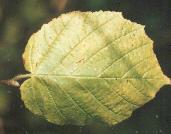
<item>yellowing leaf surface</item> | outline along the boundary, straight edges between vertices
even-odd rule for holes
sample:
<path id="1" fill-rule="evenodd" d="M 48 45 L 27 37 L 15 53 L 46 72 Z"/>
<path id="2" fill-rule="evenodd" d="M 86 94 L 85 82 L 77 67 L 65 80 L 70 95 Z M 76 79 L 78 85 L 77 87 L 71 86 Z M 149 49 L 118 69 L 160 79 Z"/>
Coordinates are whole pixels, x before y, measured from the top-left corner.
<path id="1" fill-rule="evenodd" d="M 95 121 L 101 121 L 111 125 L 116 124 L 128 118 L 134 110 L 140 107 L 153 98 L 160 88 L 162 86 L 169 83 L 169 79 L 165 76 L 163 74 L 153 51 L 153 42 L 146 34 L 144 30 L 144 26 L 132 22 L 122 17 L 121 13 L 105 11 L 106 12 L 101 11 L 97 12 L 72 12 L 61 16 L 42 26 L 41 30 L 31 36 L 29 40 L 23 55 L 26 70 L 31 73 L 31 77 L 22 84 L 21 89 L 21 95 L 26 107 L 34 113 L 39 115 L 56 124 L 62 125 L 66 124 L 81 125 L 89 124 Z"/>

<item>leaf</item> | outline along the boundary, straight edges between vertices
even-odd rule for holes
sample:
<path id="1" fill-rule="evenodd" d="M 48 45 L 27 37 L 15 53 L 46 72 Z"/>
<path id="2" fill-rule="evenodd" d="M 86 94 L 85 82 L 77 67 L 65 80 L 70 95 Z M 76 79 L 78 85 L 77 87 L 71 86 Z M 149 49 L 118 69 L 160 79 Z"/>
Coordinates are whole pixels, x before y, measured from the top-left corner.
<path id="1" fill-rule="evenodd" d="M 93 123 L 95 121 L 101 121 L 113 125 L 118 123 L 130 117 L 133 111 L 143 105 L 150 100 L 154 98 L 160 87 L 165 84 L 169 84 L 169 79 L 163 74 L 153 51 L 153 42 L 145 33 L 144 26 L 132 22 L 123 18 L 120 12 L 98 11 L 100 12 L 73 12 L 61 15 L 61 16 L 42 26 L 41 30 L 31 36 L 26 47 L 23 57 L 25 62 L 25 67 L 27 71 L 31 72 L 31 77 L 22 84 L 21 89 L 21 95 L 26 107 L 32 111 L 32 112 L 45 118 L 50 122 L 61 125 L 67 124 L 82 125 Z"/>

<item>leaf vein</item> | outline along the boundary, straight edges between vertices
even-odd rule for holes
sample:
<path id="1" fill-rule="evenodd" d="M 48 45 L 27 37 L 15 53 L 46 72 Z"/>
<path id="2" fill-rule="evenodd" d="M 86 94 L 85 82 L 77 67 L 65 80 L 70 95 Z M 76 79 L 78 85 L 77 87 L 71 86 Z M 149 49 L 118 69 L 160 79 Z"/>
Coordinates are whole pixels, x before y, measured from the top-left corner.
<path id="1" fill-rule="evenodd" d="M 139 28 L 137 29 L 136 29 L 122 36 L 121 36 L 114 40 L 108 43 L 103 47 L 98 50 L 93 54 L 89 57 L 87 58 L 89 59 L 85 60 L 85 62 L 80 66 L 74 70 L 71 74 L 72 74 L 78 70 L 80 68 L 89 60 L 94 56 L 98 54 L 97 53 L 109 46 L 113 43 L 120 39 L 129 35 L 134 32 L 141 30 L 143 28 Z M 115 45 L 116 45 L 116 44 L 115 43 Z"/>
<path id="2" fill-rule="evenodd" d="M 87 88 L 80 83 L 79 80 L 75 80 L 78 84 L 88 92 L 91 94 L 91 95 L 96 101 L 98 103 L 104 107 L 109 111 L 115 116 L 115 115 L 119 115 L 121 114 L 116 113 L 108 107 L 101 102 L 96 96 L 94 93 L 93 93 Z M 117 122 L 119 121 L 115 119 L 116 123 Z M 123 115 L 122 114 L 122 116 L 123 116 Z"/>
<path id="3" fill-rule="evenodd" d="M 57 83 L 56 79 L 55 81 L 56 83 L 59 88 L 65 95 L 69 97 L 76 106 L 86 115 L 91 118 L 92 118 L 91 113 L 90 115 L 87 111 L 83 110 L 85 109 L 83 108 L 75 101 L 73 97 L 71 97 L 71 95 L 66 92 L 65 93 L 65 89 L 64 91 L 63 88 L 58 84 L 60 83 Z"/>
<path id="4" fill-rule="evenodd" d="M 124 73 L 124 74 L 121 78 L 127 77 L 126 76 L 127 74 L 139 65 L 148 59 L 153 58 L 152 56 L 149 56 L 145 58 L 139 61 L 139 62 L 135 64 L 130 68 L 129 69 L 128 71 Z"/>
<path id="5" fill-rule="evenodd" d="M 98 77 L 102 77 L 100 76 L 108 69 L 116 62 L 120 61 L 121 60 L 129 54 L 134 51 L 141 48 L 146 46 L 149 45 L 148 42 L 147 44 L 140 46 L 131 50 L 116 60 L 114 61 L 110 64 L 103 70 L 102 71 L 98 76 Z"/>
<path id="6" fill-rule="evenodd" d="M 55 108 L 57 112 L 58 113 L 65 119 L 66 119 L 65 115 L 62 113 L 60 109 L 59 110 L 57 109 L 58 107 L 57 103 L 56 103 L 54 98 L 53 95 L 52 95 L 50 90 L 49 89 L 47 84 L 45 83 L 47 82 L 43 82 L 43 84 L 45 84 L 47 88 L 47 93 L 48 93 L 50 98 L 51 98 L 52 101 L 55 106 Z M 40 80 L 39 78 L 40 82 L 42 81 Z"/>
<path id="7" fill-rule="evenodd" d="M 50 44 L 46 39 L 45 37 L 45 41 L 47 42 L 47 47 L 48 47 L 46 51 L 45 51 L 43 55 L 42 53 L 42 56 L 39 60 L 39 66 L 37 66 L 37 71 L 38 69 L 44 61 L 46 59 L 48 59 L 48 57 L 50 50 L 52 50 L 54 46 L 55 45 L 57 45 L 55 43 L 59 36 L 60 35 L 63 33 L 66 27 L 72 20 L 70 20 L 70 22 L 69 20 L 65 26 L 62 22 L 63 26 L 63 30 L 62 28 L 61 31 L 57 34 L 56 35 L 56 36 L 52 42 Z M 45 30 L 44 32 L 44 37 L 45 35 Z M 63 23 L 62 19 L 61 17 L 61 20 Z M 56 30 L 55 31 L 56 33 Z"/>
<path id="8" fill-rule="evenodd" d="M 140 107 L 140 105 L 134 103 L 128 100 L 120 94 L 115 90 L 113 90 L 117 95 L 127 102 L 127 103 L 132 105 L 136 107 Z M 110 84 L 105 80 L 108 85 Z"/>
<path id="9" fill-rule="evenodd" d="M 61 60 L 61 63 L 65 60 L 72 51 L 82 42 L 90 36 L 90 35 L 103 26 L 114 19 L 115 18 L 112 18 L 106 21 L 105 22 L 94 29 L 85 36 L 75 45 L 74 46 Z"/>

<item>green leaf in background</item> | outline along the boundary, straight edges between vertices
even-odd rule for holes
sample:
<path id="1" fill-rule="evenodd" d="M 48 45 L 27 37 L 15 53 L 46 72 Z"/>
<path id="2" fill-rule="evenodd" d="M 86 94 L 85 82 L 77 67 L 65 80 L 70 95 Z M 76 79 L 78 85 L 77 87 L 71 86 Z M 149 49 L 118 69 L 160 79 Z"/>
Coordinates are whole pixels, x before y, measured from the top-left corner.
<path id="1" fill-rule="evenodd" d="M 132 22 L 123 18 L 121 13 L 116 12 L 101 11 L 97 12 L 73 12 L 61 15 L 61 16 L 44 25 L 37 33 L 33 34 L 29 40 L 23 55 L 26 70 L 30 72 L 31 77 L 22 84 L 21 89 L 21 95 L 26 107 L 32 111 L 32 112 L 45 118 L 50 122 L 61 125 L 67 124 L 80 125 L 90 124 L 96 121 L 101 121 L 111 125 L 116 124 L 130 117 L 132 112 L 143 105 L 150 100 L 154 98 L 160 87 L 165 84 L 169 84 L 169 79 L 163 74 L 153 51 L 153 43 L 144 30 L 144 26 Z"/>

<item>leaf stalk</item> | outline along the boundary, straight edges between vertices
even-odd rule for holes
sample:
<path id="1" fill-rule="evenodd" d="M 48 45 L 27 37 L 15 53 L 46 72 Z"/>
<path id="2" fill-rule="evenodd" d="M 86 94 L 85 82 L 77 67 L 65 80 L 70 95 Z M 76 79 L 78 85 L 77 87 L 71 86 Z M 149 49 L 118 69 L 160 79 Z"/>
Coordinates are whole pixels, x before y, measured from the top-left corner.
<path id="1" fill-rule="evenodd" d="M 20 85 L 18 81 L 23 80 L 21 79 L 26 79 L 31 77 L 31 74 L 21 74 L 16 76 L 11 79 L 5 80 L 0 80 L 0 84 L 2 84 L 15 87 L 20 87 Z"/>

